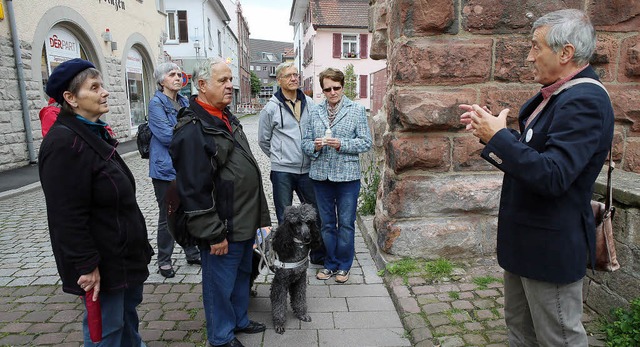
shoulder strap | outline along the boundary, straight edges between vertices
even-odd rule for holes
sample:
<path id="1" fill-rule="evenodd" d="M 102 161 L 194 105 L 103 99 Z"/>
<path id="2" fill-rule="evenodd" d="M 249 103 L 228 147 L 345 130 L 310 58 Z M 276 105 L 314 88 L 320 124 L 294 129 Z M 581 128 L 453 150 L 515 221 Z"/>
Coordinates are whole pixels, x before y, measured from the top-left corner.
<path id="1" fill-rule="evenodd" d="M 614 163 L 612 157 L 612 145 L 611 143 L 609 154 L 609 165 L 607 177 L 607 189 L 606 193 L 605 210 L 608 214 L 612 205 L 612 172 L 614 169 Z M 583 83 L 589 83 L 597 85 L 601 87 L 607 94 L 609 97 L 609 93 L 602 83 L 597 80 L 590 78 L 584 77 L 571 80 L 566 83 L 557 90 L 553 95 L 557 95 L 562 91 L 566 89 L 570 88 L 575 85 Z"/>
<path id="2" fill-rule="evenodd" d="M 597 85 L 601 87 L 607 94 L 609 97 L 609 94 L 607 90 L 602 83 L 597 80 L 591 78 L 585 77 L 581 78 L 578 78 L 570 80 L 564 84 L 557 90 L 552 95 L 556 95 L 563 91 L 563 90 L 568 89 L 575 85 L 583 83 L 589 83 Z"/>

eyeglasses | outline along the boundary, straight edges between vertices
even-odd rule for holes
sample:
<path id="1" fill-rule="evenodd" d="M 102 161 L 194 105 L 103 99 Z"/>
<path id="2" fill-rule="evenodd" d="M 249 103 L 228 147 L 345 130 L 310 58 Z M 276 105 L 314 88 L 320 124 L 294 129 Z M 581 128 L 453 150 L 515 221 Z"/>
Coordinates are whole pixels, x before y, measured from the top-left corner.
<path id="1" fill-rule="evenodd" d="M 286 79 L 297 79 L 299 78 L 299 74 L 297 73 L 291 73 L 281 76 L 281 78 Z"/>
<path id="2" fill-rule="evenodd" d="M 327 93 L 333 91 L 338 91 L 342 89 L 344 87 L 340 86 L 335 86 L 331 87 L 323 88 L 323 92 Z"/>

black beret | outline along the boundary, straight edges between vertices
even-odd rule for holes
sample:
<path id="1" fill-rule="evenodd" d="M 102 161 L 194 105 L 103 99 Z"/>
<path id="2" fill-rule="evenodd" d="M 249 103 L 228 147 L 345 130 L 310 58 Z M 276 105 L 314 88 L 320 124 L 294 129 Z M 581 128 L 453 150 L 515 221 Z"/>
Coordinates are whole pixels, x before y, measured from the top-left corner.
<path id="1" fill-rule="evenodd" d="M 81 72 L 89 68 L 95 68 L 94 64 L 86 60 L 76 58 L 64 62 L 57 66 L 49 77 L 46 86 L 46 94 L 55 99 L 59 104 L 63 104 L 64 101 L 63 94 L 67 89 L 72 79 Z"/>

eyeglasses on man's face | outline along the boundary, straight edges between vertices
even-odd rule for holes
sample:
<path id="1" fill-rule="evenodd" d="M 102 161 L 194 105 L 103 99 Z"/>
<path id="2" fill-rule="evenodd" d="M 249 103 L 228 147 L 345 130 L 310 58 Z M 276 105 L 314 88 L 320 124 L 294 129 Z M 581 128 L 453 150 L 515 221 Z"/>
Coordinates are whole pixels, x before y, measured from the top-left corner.
<path id="1" fill-rule="evenodd" d="M 331 90 L 335 91 L 338 91 L 342 89 L 342 86 L 335 86 L 331 87 L 323 88 L 322 90 L 327 93 L 333 91 Z"/>
<path id="2" fill-rule="evenodd" d="M 281 78 L 286 79 L 297 79 L 299 78 L 299 74 L 297 73 L 288 73 L 290 74 L 282 75 Z"/>

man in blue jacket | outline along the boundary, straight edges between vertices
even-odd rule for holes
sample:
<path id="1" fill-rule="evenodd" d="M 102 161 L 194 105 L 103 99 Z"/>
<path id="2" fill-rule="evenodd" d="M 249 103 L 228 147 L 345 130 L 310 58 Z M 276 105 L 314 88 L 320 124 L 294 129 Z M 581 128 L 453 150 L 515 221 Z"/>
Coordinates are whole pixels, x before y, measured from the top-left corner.
<path id="1" fill-rule="evenodd" d="M 569 9 L 548 13 L 533 24 L 532 46 L 527 59 L 533 65 L 535 81 L 543 85 L 541 91 L 523 105 L 518 118 L 519 131 L 506 128 L 507 108 L 494 118 L 488 108 L 475 105 L 460 105 L 466 111 L 460 118 L 485 145 L 481 156 L 504 173 L 498 219 L 497 252 L 499 264 L 504 269 L 505 311 L 510 346 L 587 346 L 587 336 L 581 322 L 582 310 L 582 280 L 585 275 L 587 262 L 594 260 L 595 224 L 590 204 L 594 182 L 602 167 L 612 142 L 614 123 L 614 114 L 609 97 L 589 63 L 596 46 L 595 31 L 588 17 L 579 10 Z"/>
<path id="2" fill-rule="evenodd" d="M 309 111 L 313 104 L 312 99 L 304 94 L 299 88 L 299 81 L 300 77 L 297 69 L 291 61 L 277 66 L 276 73 L 279 89 L 271 98 L 260 113 L 258 141 L 261 149 L 271 159 L 271 168 L 270 177 L 273 189 L 273 196 L 278 224 L 282 224 L 285 207 L 292 205 L 294 191 L 302 203 L 309 203 L 316 206 L 316 201 L 312 183 L 308 175 L 310 168 L 310 158 L 302 151 L 301 144 L 303 132 L 302 126 L 303 120 L 309 117 Z M 311 262 L 322 264 L 324 256 L 323 249 L 311 251 Z"/>

